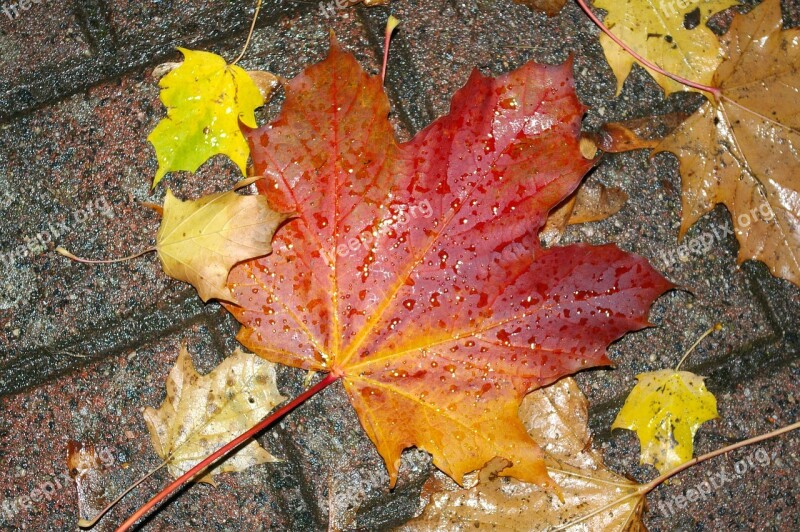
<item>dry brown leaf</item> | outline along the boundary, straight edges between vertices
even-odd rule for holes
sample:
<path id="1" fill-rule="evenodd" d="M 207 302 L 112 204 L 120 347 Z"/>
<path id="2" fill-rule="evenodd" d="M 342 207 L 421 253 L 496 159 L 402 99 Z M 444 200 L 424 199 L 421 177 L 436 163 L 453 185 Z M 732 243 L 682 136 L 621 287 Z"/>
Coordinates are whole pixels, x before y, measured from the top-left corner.
<path id="1" fill-rule="evenodd" d="M 167 396 L 159 409 L 147 408 L 143 415 L 157 453 L 167 464 L 170 474 L 177 478 L 223 445 L 246 431 L 286 399 L 277 390 L 274 365 L 257 356 L 238 349 L 207 375 L 199 375 L 195 370 L 189 353 L 184 344 L 166 382 Z M 256 442 L 252 441 L 212 470 L 200 481 L 214 484 L 211 477 L 219 473 L 241 471 L 251 466 L 277 460 Z"/>
<path id="2" fill-rule="evenodd" d="M 554 16 L 559 13 L 566 3 L 566 0 L 514 0 L 516 3 L 524 5 L 533 10 L 542 12 L 550 16 Z"/>
<path id="3" fill-rule="evenodd" d="M 583 182 L 579 188 L 549 214 L 547 221 L 540 235 L 541 239 L 549 246 L 556 244 L 562 236 L 567 226 L 603 220 L 619 212 L 628 200 L 628 196 L 622 189 L 614 187 L 607 187 L 601 183 L 593 182 Z"/>
<path id="4" fill-rule="evenodd" d="M 565 378 L 552 385 L 529 394 L 520 408 L 520 416 L 529 432 L 545 449 L 548 472 L 562 490 L 564 501 L 560 501 L 557 495 L 543 490 L 536 486 L 492 474 L 506 465 L 492 462 L 481 473 L 476 485 L 464 490 L 439 473 L 426 484 L 425 492 L 430 495 L 430 501 L 422 514 L 400 529 L 407 531 L 428 531 L 447 532 L 489 529 L 495 531 L 576 530 L 612 532 L 645 530 L 641 519 L 645 497 L 638 492 L 639 485 L 614 473 L 603 464 L 600 454 L 591 449 L 588 425 L 588 402 L 573 379 Z"/>
<path id="5" fill-rule="evenodd" d="M 766 0 L 746 15 L 736 15 L 727 34 L 720 38 L 727 57 L 715 72 L 713 84 L 723 93 L 717 101 L 709 101 L 660 144 L 656 151 L 671 151 L 679 157 L 683 188 L 681 236 L 701 217 L 720 203 L 725 204 L 732 215 L 734 230 L 740 245 L 738 260 L 757 259 L 766 263 L 775 275 L 800 285 L 800 153 L 800 96 L 800 29 L 783 30 L 780 0 Z"/>
<path id="6" fill-rule="evenodd" d="M 265 196 L 243 196 L 231 191 L 209 195 L 194 201 L 180 201 L 168 189 L 163 209 L 163 219 L 157 235 L 157 250 L 164 271 L 167 275 L 194 285 L 203 301 L 217 299 L 236 303 L 227 286 L 227 278 L 232 267 L 240 262 L 269 254 L 272 250 L 271 242 L 276 228 L 289 216 L 272 211 Z"/>
<path id="7" fill-rule="evenodd" d="M 604 124 L 599 132 L 588 135 L 603 152 L 616 153 L 640 149 L 655 149 L 662 140 L 679 126 L 689 116 L 684 113 L 674 112 L 663 115 L 650 116 L 624 121 Z"/>

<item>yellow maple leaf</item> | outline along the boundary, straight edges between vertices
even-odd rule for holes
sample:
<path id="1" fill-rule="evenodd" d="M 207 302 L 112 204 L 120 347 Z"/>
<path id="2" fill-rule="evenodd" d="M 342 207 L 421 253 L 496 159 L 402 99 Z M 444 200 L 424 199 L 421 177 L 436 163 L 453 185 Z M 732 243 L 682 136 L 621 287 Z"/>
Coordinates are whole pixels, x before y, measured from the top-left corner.
<path id="1" fill-rule="evenodd" d="M 199 375 L 194 368 L 189 352 L 184 344 L 166 382 L 167 396 L 158 410 L 149 407 L 145 409 L 144 418 L 157 454 L 164 460 L 171 475 L 177 478 L 222 446 L 249 429 L 285 399 L 277 390 L 274 365 L 257 356 L 238 349 L 207 375 Z M 212 476 L 224 472 L 239 472 L 251 466 L 278 460 L 255 441 L 252 441 L 213 469 L 201 481 L 213 484 Z"/>
<path id="2" fill-rule="evenodd" d="M 180 201 L 167 189 L 163 212 L 163 219 L 157 235 L 156 249 L 164 271 L 167 275 L 194 285 L 204 302 L 212 298 L 232 302 L 236 302 L 227 285 L 228 274 L 233 266 L 240 262 L 269 254 L 272 250 L 272 238 L 277 228 L 288 216 L 272 210 L 264 195 L 245 196 L 229 191 L 205 196 L 197 200 Z"/>
<path id="3" fill-rule="evenodd" d="M 637 432 L 641 447 L 641 463 L 653 464 L 662 474 L 690 460 L 693 454 L 693 441 L 695 433 L 702 423 L 718 417 L 716 399 L 706 388 L 702 377 L 689 372 L 666 369 L 637 375 L 637 382 L 612 425 L 612 429 L 623 428 Z"/>
<path id="4" fill-rule="evenodd" d="M 212 53 L 178 48 L 184 56 L 184 62 L 160 79 L 161 99 L 167 110 L 167 115 L 147 138 L 155 148 L 159 166 L 153 183 L 154 187 L 166 173 L 173 171 L 195 171 L 207 160 L 217 154 L 225 154 L 238 166 L 244 176 L 249 155 L 249 147 L 239 127 L 239 121 L 252 128 L 257 127 L 254 110 L 264 104 L 265 98 L 258 86 L 246 71 L 235 65 L 228 65 L 222 57 Z"/>
<path id="5" fill-rule="evenodd" d="M 643 57 L 672 73 L 693 81 L 708 85 L 723 57 L 717 38 L 706 25 L 708 18 L 715 13 L 740 3 L 736 0 L 595 0 L 595 6 L 608 12 L 605 21 L 606 26 L 618 37 Z M 610 39 L 606 34 L 600 34 L 600 41 L 608 61 L 617 79 L 617 91 L 618 95 L 635 61 L 633 57 Z M 689 89 L 683 85 L 647 68 L 648 71 L 667 94 Z M 686 25 L 691 18 L 695 19 L 693 23 Z"/>

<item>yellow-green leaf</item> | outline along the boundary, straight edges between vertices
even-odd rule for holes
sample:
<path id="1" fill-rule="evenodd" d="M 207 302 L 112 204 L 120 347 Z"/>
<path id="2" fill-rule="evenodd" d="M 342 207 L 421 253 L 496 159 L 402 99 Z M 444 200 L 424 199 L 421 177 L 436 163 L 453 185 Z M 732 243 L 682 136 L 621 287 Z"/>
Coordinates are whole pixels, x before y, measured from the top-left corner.
<path id="1" fill-rule="evenodd" d="M 637 432 L 641 447 L 641 463 L 653 464 L 662 474 L 692 459 L 694 435 L 701 424 L 718 417 L 715 397 L 706 389 L 702 377 L 686 371 L 660 370 L 638 375 L 636 384 L 612 425 L 612 429 L 623 428 Z"/>
<path id="2" fill-rule="evenodd" d="M 257 356 L 238 349 L 207 375 L 199 375 L 195 370 L 188 349 L 183 345 L 177 360 L 167 379 L 167 395 L 159 410 L 147 407 L 144 416 L 156 452 L 166 462 L 170 474 L 177 478 L 229 441 L 245 432 L 286 399 L 277 390 L 274 365 Z M 256 442 L 252 441 L 212 470 L 201 481 L 213 483 L 212 477 L 219 473 L 241 471 L 251 466 L 277 460 Z"/>
<path id="3" fill-rule="evenodd" d="M 287 216 L 271 209 L 265 195 L 244 196 L 231 191 L 209 195 L 196 200 L 181 201 L 167 190 L 163 211 L 163 219 L 157 235 L 157 250 L 164 271 L 167 275 L 194 285 L 203 301 L 213 299 L 236 302 L 227 285 L 227 278 L 232 267 L 240 262 L 269 254 L 272 250 L 271 242 L 276 229 Z"/>
<path id="4" fill-rule="evenodd" d="M 722 52 L 717 38 L 706 25 L 709 16 L 740 3 L 736 0 L 595 0 L 595 6 L 608 12 L 604 22 L 613 33 L 642 56 L 669 72 L 699 83 L 710 85 L 713 75 L 722 60 Z M 617 95 L 636 60 L 605 34 L 600 34 L 600 41 L 607 59 L 617 79 Z M 688 89 L 687 87 L 647 68 L 648 71 L 667 94 Z"/>
<path id="5" fill-rule="evenodd" d="M 264 104 L 265 100 L 257 85 L 243 69 L 234 65 L 228 65 L 222 57 L 212 53 L 178 48 L 184 56 L 184 62 L 161 79 L 161 99 L 167 110 L 167 115 L 147 138 L 155 148 L 159 165 L 154 181 L 154 187 L 168 171 L 195 171 L 207 160 L 217 154 L 225 154 L 238 166 L 244 176 L 249 155 L 249 147 L 239 128 L 239 121 L 252 128 L 257 127 L 254 110 Z"/>

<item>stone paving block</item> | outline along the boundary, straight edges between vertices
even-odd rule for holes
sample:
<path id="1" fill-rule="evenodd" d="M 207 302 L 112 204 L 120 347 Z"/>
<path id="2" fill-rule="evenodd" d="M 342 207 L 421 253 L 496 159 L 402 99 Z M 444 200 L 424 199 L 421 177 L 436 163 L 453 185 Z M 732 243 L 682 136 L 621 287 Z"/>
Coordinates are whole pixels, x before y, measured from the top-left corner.
<path id="1" fill-rule="evenodd" d="M 67 350 L 81 357 L 97 356 L 80 342 L 88 338 L 95 341 L 103 331 L 114 330 L 116 324 L 154 314 L 159 305 L 175 305 L 188 313 L 184 316 L 170 315 L 179 322 L 201 311 L 202 305 L 196 302 L 182 308 L 180 298 L 188 286 L 166 278 L 153 254 L 122 264 L 89 266 L 72 262 L 52 252 L 58 244 L 81 256 L 92 258 L 120 258 L 152 246 L 159 221 L 156 214 L 138 204 L 142 199 L 160 203 L 160 196 L 149 196 L 150 181 L 155 168 L 154 154 L 141 133 L 154 125 L 163 112 L 157 100 L 157 87 L 140 71 L 119 83 L 111 82 L 52 106 L 34 112 L 0 129 L 0 150 L 4 171 L 1 177 L 6 202 L 0 206 L 4 221 L 0 230 L 0 250 L 2 261 L 0 291 L 0 360 L 4 380 L 13 378 L 9 368 L 16 358 Z M 131 334 L 142 329 L 136 325 L 126 327 Z M 34 358 L 46 364 L 47 355 Z M 213 186 L 214 181 L 209 179 L 204 186 Z"/>
<path id="2" fill-rule="evenodd" d="M 98 450 L 109 449 L 114 463 L 108 470 L 108 495 L 112 496 L 158 464 L 159 460 L 152 447 L 141 413 L 144 406 L 158 407 L 165 396 L 164 381 L 176 359 L 181 341 L 186 340 L 197 369 L 201 374 L 210 371 L 229 353 L 218 352 L 207 325 L 200 324 L 179 330 L 148 346 L 114 355 L 29 391 L 0 398 L 0 407 L 5 414 L 0 422 L 0 480 L 0 528 L 40 531 L 59 531 L 73 529 L 77 513 L 77 498 L 74 484 L 67 485 L 60 475 L 66 471 L 67 442 L 71 439 L 94 442 Z M 143 529 L 178 530 L 187 526 L 202 530 L 264 530 L 317 529 L 304 497 L 296 459 L 288 452 L 275 430 L 262 438 L 263 446 L 285 461 L 256 467 L 241 473 L 221 475 L 217 489 L 204 485 L 196 485 L 182 492 Z M 99 530 L 110 530 L 167 482 L 167 474 L 163 471 L 144 483 L 101 523 Z M 62 488 L 56 490 L 52 499 L 35 502 L 27 510 L 10 504 L 54 477 L 61 478 Z"/>
<path id="3" fill-rule="evenodd" d="M 92 55 L 92 49 L 82 30 L 81 24 L 75 13 L 73 2 L 51 2 L 43 0 L 14 0 L 0 3 L 0 116 L 13 108 L 25 108 L 40 100 L 42 96 L 39 91 L 42 86 L 39 78 L 43 75 L 51 79 L 56 78 L 51 74 L 68 72 Z"/>
<path id="4" fill-rule="evenodd" d="M 186 285 L 165 278 L 154 256 L 114 266 L 74 265 L 51 253 L 33 253 L 0 270 L 0 404 L 0 477 L 5 480 L 0 497 L 15 499 L 62 467 L 66 439 L 74 436 L 106 443 L 129 468 L 112 470 L 113 486 L 119 488 L 156 463 L 138 410 L 163 400 L 163 383 L 184 336 L 198 348 L 197 367 L 205 373 L 235 348 L 236 323 L 218 304 L 202 305 Z M 136 204 L 143 200 L 159 203 L 167 186 L 184 198 L 229 188 L 237 178 L 234 166 L 220 156 L 203 166 L 195 179 L 171 174 L 152 195 L 149 186 L 156 160 L 144 138 L 164 113 L 147 64 L 179 58 L 173 47 L 180 44 L 211 49 L 229 59 L 237 56 L 249 18 L 248 7 L 225 1 L 114 3 L 92 0 L 63 7 L 67 20 L 77 20 L 92 53 L 71 70 L 60 66 L 49 75 L 46 62 L 32 62 L 29 78 L 14 81 L 15 90 L 30 91 L 32 81 L 55 87 L 12 108 L 0 85 L 0 119 L 93 85 L 89 90 L 17 117 L 0 128 L 0 251 L 4 253 L 71 216 L 75 222 L 60 242 L 81 256 L 122 256 L 151 244 L 158 217 Z M 699 347 L 686 366 L 708 376 L 709 387 L 718 394 L 722 418 L 699 431 L 697 450 L 701 453 L 796 420 L 799 291 L 755 263 L 735 267 L 735 240 L 721 237 L 710 250 L 667 265 L 662 257 L 676 249 L 680 183 L 674 157 L 639 152 L 605 157 L 590 179 L 622 187 L 632 198 L 623 210 L 608 221 L 571 228 L 562 242 L 614 243 L 645 256 L 685 290 L 672 292 L 655 304 L 650 319 L 657 327 L 625 337 L 610 349 L 617 369 L 587 371 L 577 377 L 592 402 L 591 425 L 612 466 L 639 479 L 653 478 L 653 469 L 639 467 L 635 435 L 607 430 L 637 372 L 671 366 L 705 328 L 720 320 L 727 326 Z M 614 98 L 615 83 L 596 40 L 597 31 L 572 3 L 552 20 L 506 0 L 394 0 L 389 8 L 349 8 L 322 13 L 317 2 L 291 2 L 268 2 L 242 67 L 267 69 L 289 78 L 326 55 L 330 28 L 369 72 L 378 73 L 385 17 L 390 11 L 403 20 L 393 43 L 387 87 L 399 136 L 405 139 L 447 110 L 452 95 L 476 66 L 486 73 L 500 74 L 531 59 L 556 64 L 573 55 L 580 98 L 590 106 L 585 128 L 592 129 L 606 121 L 694 107 L 700 100 L 686 95 L 664 96 L 641 69 L 635 69 L 619 98 Z M 390 493 L 383 463 L 361 429 L 341 387 L 335 385 L 260 437 L 284 462 L 225 477 L 218 491 L 201 486 L 185 490 L 142 529 L 255 530 L 326 529 L 329 522 L 342 530 L 382 530 L 406 520 L 419 510 L 418 492 L 431 467 L 429 457 L 415 450 L 406 454 L 398 488 Z M 719 469 L 719 462 L 701 465 L 651 496 L 650 530 L 766 529 L 797 530 L 800 516 L 785 494 L 797 500 L 797 439 L 790 436 L 765 446 L 784 458 L 715 491 L 714 497 L 669 516 L 659 507 Z M 53 531 L 72 527 L 75 497 L 64 489 L 54 501 L 0 523 L 0 527 Z M 726 211 L 720 207 L 690 230 L 688 240 L 732 223 Z M 165 477 L 147 482 L 109 521 L 118 522 L 164 483 Z M 278 381 L 285 396 L 300 392 L 304 373 L 281 368 Z M 114 217 L 73 218 L 100 197 L 112 206 Z M 754 500 L 759 512 L 743 517 L 739 508 Z M 264 121 L 280 107 L 280 96 L 260 115 Z M 791 1 L 787 12 L 794 21 L 799 7 Z M 46 433 L 31 435 L 31 427 L 47 425 Z M 0 64 L 0 80 L 12 70 Z M 730 460 L 751 455 L 742 450 Z"/>

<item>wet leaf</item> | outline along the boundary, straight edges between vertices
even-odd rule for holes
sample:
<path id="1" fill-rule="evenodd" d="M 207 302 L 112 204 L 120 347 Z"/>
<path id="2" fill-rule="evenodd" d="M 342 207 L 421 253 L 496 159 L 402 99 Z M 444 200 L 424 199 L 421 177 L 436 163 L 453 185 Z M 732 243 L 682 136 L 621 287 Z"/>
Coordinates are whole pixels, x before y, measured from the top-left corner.
<path id="1" fill-rule="evenodd" d="M 87 442 L 80 442 L 70 440 L 67 447 L 67 468 L 76 485 L 79 513 L 80 519 L 90 519 L 99 513 L 108 503 L 106 469 L 114 460 L 106 448 L 100 454 L 96 450 L 94 444 Z M 42 486 L 46 499 L 50 499 L 55 489 L 50 482 Z"/>
<path id="2" fill-rule="evenodd" d="M 800 164 L 800 100 L 797 88 L 800 84 L 800 29 L 782 30 L 780 1 L 766 0 L 748 14 L 735 16 L 729 32 L 721 38 L 727 57 L 715 74 L 713 84 L 723 92 L 719 102 L 708 101 L 658 147 L 656 151 L 671 151 L 679 157 L 683 192 L 680 237 L 701 217 L 721 202 L 732 214 L 734 231 L 740 245 L 738 260 L 756 259 L 764 262 L 775 275 L 800 285 L 800 174 L 796 171 Z"/>
<path id="3" fill-rule="evenodd" d="M 548 471 L 561 490 L 563 501 L 535 485 L 498 477 L 490 470 L 481 471 L 478 484 L 463 490 L 441 474 L 436 474 L 425 486 L 422 495 L 428 499 L 424 512 L 399 530 L 406 531 L 456 532 L 477 530 L 510 531 L 529 531 L 558 529 L 615 532 L 644 530 L 642 519 L 645 495 L 639 491 L 640 485 L 616 474 L 604 465 L 600 453 L 592 449 L 588 425 L 588 402 L 573 379 L 565 378 L 552 385 L 529 394 L 521 405 L 520 416 L 532 437 L 543 446 Z"/>
<path id="4" fill-rule="evenodd" d="M 566 0 L 514 0 L 516 3 L 524 5 L 533 10 L 542 12 L 552 17 L 558 14 L 562 9 L 566 3 Z"/>
<path id="5" fill-rule="evenodd" d="M 640 149 L 652 149 L 658 147 L 659 143 L 680 125 L 689 115 L 679 112 L 650 116 L 619 122 L 608 123 L 603 125 L 598 133 L 588 135 L 603 152 L 617 153 Z"/>
<path id="6" fill-rule="evenodd" d="M 642 56 L 669 72 L 706 85 L 710 83 L 714 72 L 722 60 L 722 53 L 716 36 L 705 24 L 711 15 L 738 4 L 738 0 L 656 0 L 645 2 L 638 0 L 595 0 L 594 5 L 608 12 L 604 22 L 613 33 Z M 607 59 L 617 79 L 617 95 L 636 60 L 604 34 L 600 34 L 600 41 Z M 649 72 L 660 86 L 664 88 L 666 94 L 690 89 L 648 68 Z M 699 10 L 699 22 L 690 29 L 685 26 L 686 15 Z"/>
<path id="7" fill-rule="evenodd" d="M 604 220 L 620 211 L 627 201 L 629 196 L 621 189 L 616 187 L 608 187 L 601 183 L 590 181 L 586 181 L 570 196 L 548 215 L 547 221 L 540 234 L 540 238 L 545 242 L 548 247 L 558 242 L 562 236 L 567 226 Z"/>
<path id="8" fill-rule="evenodd" d="M 145 408 L 144 418 L 157 454 L 166 462 L 170 474 L 177 478 L 223 445 L 245 432 L 286 399 L 277 391 L 274 366 L 261 358 L 238 349 L 207 375 L 199 375 L 195 370 L 189 353 L 184 344 L 166 382 L 167 396 L 159 409 Z M 199 481 L 214 484 L 213 477 L 220 473 L 241 471 L 253 465 L 278 461 L 254 440 L 213 469 Z"/>
<path id="9" fill-rule="evenodd" d="M 641 448 L 641 463 L 654 465 L 662 474 L 692 459 L 694 435 L 702 423 L 718 417 L 715 397 L 706 388 L 702 377 L 686 371 L 660 370 L 638 375 L 636 384 L 612 425 L 612 429 L 623 428 L 637 432 Z"/>
<path id="10" fill-rule="evenodd" d="M 272 211 L 265 196 L 244 196 L 232 191 L 208 195 L 196 200 L 180 201 L 167 189 L 163 211 L 163 219 L 157 235 L 157 250 L 164 272 L 171 277 L 190 283 L 195 287 L 203 301 L 214 299 L 236 302 L 226 284 L 231 267 L 240 262 L 267 254 L 273 249 L 271 243 L 274 231 L 288 216 Z"/>
<path id="11" fill-rule="evenodd" d="M 277 209 L 299 213 L 276 234 L 273 255 L 235 267 L 228 279 L 240 307 L 228 307 L 244 326 L 237 338 L 250 349 L 272 361 L 339 376 L 364 428 L 382 455 L 394 486 L 403 450 L 414 445 L 432 454 L 434 463 L 457 481 L 499 455 L 513 464 L 499 473 L 542 484 L 549 483 L 541 452 L 516 415 L 524 394 L 581 369 L 609 363 L 605 347 L 628 331 L 646 327 L 646 311 L 653 300 L 671 286 L 640 257 L 623 252 L 613 245 L 541 249 L 537 235 L 550 209 L 571 193 L 594 162 L 580 156 L 579 129 L 584 109 L 574 94 L 571 63 L 551 67 L 532 63 L 494 80 L 475 72 L 452 100 L 450 113 L 431 124 L 408 143 L 398 145 L 388 119 L 389 105 L 379 78 L 368 76 L 353 58 L 334 42 L 327 60 L 309 68 L 288 84 L 282 113 L 271 125 L 245 132 L 252 146 L 258 188 Z"/>
<path id="12" fill-rule="evenodd" d="M 168 171 L 195 171 L 207 160 L 217 154 L 226 154 L 245 174 L 249 152 L 249 148 L 239 128 L 239 121 L 251 127 L 256 125 L 254 110 L 264 104 L 265 98 L 260 90 L 265 84 L 256 85 L 247 72 L 235 65 L 228 65 L 222 57 L 212 53 L 178 48 L 184 56 L 184 63 L 170 69 L 160 80 L 161 99 L 167 110 L 167 117 L 161 120 L 148 138 L 155 148 L 159 166 L 154 179 L 154 187 Z"/>

